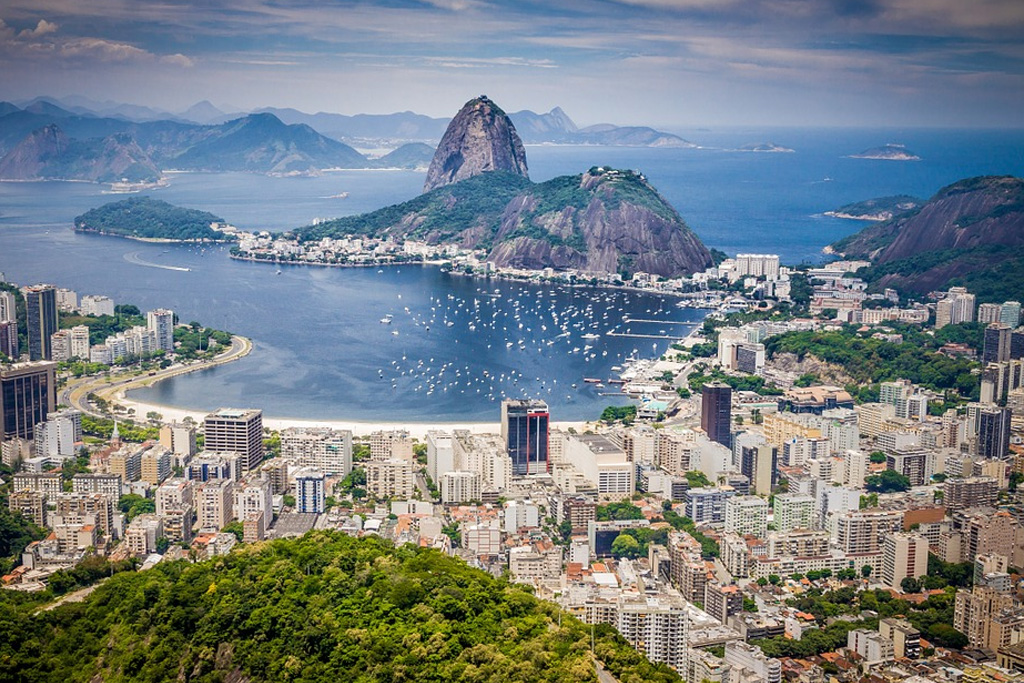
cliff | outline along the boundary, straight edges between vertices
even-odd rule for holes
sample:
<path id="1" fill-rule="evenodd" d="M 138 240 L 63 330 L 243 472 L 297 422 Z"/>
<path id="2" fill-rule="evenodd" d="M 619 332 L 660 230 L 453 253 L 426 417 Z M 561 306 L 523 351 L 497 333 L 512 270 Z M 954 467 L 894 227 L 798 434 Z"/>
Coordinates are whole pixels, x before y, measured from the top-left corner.
<path id="1" fill-rule="evenodd" d="M 890 286 L 922 293 L 941 288 L 958 279 L 981 282 L 998 266 L 1020 260 L 1024 243 L 1024 180 L 1010 176 L 987 176 L 962 180 L 943 188 L 919 209 L 867 228 L 832 245 L 833 250 L 848 257 L 867 258 L 875 265 L 866 275 L 880 286 Z"/>
<path id="2" fill-rule="evenodd" d="M 466 103 L 450 123 L 435 152 L 429 168 L 424 186 L 425 192 L 487 172 L 501 171 L 528 178 L 528 173 L 525 150 L 513 124 L 506 113 L 484 95 Z"/>
<path id="3" fill-rule="evenodd" d="M 159 180 L 160 172 L 149 156 L 136 143 L 129 134 L 120 133 L 97 139 L 80 140 L 70 139 L 56 124 L 50 124 L 32 132 L 0 159 L 0 179 L 33 180 L 49 179 L 66 180 L 74 179 L 101 182 L 112 182 L 124 179 L 132 182 Z"/>

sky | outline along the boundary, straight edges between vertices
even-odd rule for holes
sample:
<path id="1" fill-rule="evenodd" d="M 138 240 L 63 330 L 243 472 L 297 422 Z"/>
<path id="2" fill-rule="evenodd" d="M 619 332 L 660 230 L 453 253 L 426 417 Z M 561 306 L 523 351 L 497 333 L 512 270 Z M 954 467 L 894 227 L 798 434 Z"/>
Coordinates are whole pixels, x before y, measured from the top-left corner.
<path id="1" fill-rule="evenodd" d="M 409 110 L 437 117 L 451 117 L 466 100 L 484 93 L 508 111 L 562 108 L 581 126 L 602 122 L 681 129 L 696 126 L 941 126 L 1024 127 L 1024 0 L 202 0 L 3 0 L 0 4 L 0 100 L 23 101 L 38 96 L 79 96 L 151 106 L 178 113 L 202 99 L 235 111 L 266 107 L 292 107 L 306 112 L 383 113 Z"/>

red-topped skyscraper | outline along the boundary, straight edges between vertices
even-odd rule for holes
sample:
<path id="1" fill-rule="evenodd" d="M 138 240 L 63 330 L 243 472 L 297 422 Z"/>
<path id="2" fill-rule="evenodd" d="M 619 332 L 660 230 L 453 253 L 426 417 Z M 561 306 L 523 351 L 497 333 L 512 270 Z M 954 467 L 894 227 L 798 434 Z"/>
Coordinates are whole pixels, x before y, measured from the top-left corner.
<path id="1" fill-rule="evenodd" d="M 701 426 L 710 439 L 731 448 L 731 387 L 723 383 L 706 383 L 702 388 L 701 403 Z"/>
<path id="2" fill-rule="evenodd" d="M 510 400 L 502 401 L 501 418 L 501 435 L 512 463 L 512 475 L 517 476 L 544 473 L 549 471 L 549 408 L 545 402 L 537 400 Z"/>

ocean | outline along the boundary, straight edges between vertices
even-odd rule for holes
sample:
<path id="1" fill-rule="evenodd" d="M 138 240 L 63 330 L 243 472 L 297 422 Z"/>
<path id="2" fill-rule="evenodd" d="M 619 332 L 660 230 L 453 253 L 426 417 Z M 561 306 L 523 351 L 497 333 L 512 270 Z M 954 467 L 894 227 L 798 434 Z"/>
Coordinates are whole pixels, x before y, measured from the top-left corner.
<path id="1" fill-rule="evenodd" d="M 593 419 L 605 405 L 623 400 L 582 381 L 584 377 L 606 379 L 630 356 L 649 357 L 663 353 L 672 336 L 685 334 L 703 314 L 675 307 L 673 300 L 631 292 L 541 286 L 454 277 L 429 267 L 374 269 L 283 268 L 228 260 L 225 248 L 151 244 L 71 232 L 72 218 L 88 209 L 122 197 L 102 194 L 103 187 L 84 183 L 0 183 L 0 272 L 17 284 L 48 282 L 146 308 L 171 307 L 184 322 L 194 320 L 252 337 L 257 350 L 239 362 L 174 379 L 132 394 L 141 400 L 206 410 L 222 406 L 263 408 L 269 416 L 326 419 L 418 421 L 496 421 L 503 396 L 548 399 L 555 420 Z M 549 146 L 527 147 L 531 178 L 539 181 L 600 165 L 641 170 L 708 246 L 730 253 L 767 252 L 780 254 L 784 263 L 819 262 L 825 245 L 860 228 L 862 223 L 824 217 L 823 212 L 851 202 L 890 194 L 911 194 L 926 198 L 946 184 L 975 175 L 1024 173 L 1024 131 L 948 130 L 778 130 L 679 131 L 702 149 L 652 149 Z M 410 171 L 342 171 L 311 178 L 276 178 L 244 174 L 173 174 L 168 187 L 149 193 L 172 203 L 211 211 L 242 228 L 282 231 L 324 218 L 364 212 L 413 197 L 421 190 L 424 174 Z M 910 162 L 852 159 L 847 156 L 885 143 L 902 143 L 923 159 Z M 792 153 L 735 152 L 741 145 L 768 141 L 796 150 Z M 188 273 L 156 267 L 162 264 L 189 268 Z M 610 330 L 644 337 L 608 336 Z"/>

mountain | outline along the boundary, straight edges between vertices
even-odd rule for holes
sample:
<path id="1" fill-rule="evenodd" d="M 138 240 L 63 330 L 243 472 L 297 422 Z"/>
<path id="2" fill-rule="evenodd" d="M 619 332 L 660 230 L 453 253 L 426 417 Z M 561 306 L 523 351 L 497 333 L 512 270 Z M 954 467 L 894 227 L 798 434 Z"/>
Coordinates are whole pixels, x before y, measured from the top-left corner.
<path id="1" fill-rule="evenodd" d="M 515 173 L 487 172 L 427 192 L 412 200 L 363 215 L 340 218 L 293 231 L 302 242 L 353 235 L 407 238 L 434 243 L 456 243 L 466 248 L 488 250 L 488 259 L 499 265 L 535 269 L 547 268 L 632 273 L 640 271 L 671 277 L 698 272 L 711 264 L 711 254 L 675 211 L 640 174 L 597 167 L 584 174 L 558 177 L 538 185 Z"/>
<path id="2" fill-rule="evenodd" d="M 872 268 L 861 272 L 878 287 L 888 286 L 919 293 L 945 288 L 952 283 L 972 283 L 979 300 L 1003 301 L 1024 296 L 1024 179 L 1010 176 L 986 176 L 962 180 L 943 188 L 920 208 L 885 222 L 873 225 L 830 246 L 833 251 L 850 258 L 866 258 L 873 262 Z"/>
<path id="3" fill-rule="evenodd" d="M 896 217 L 912 211 L 920 209 L 924 201 L 915 197 L 907 195 L 894 195 L 848 204 L 831 211 L 826 211 L 824 215 L 832 217 L 856 220 L 865 220 L 878 222 L 890 220 Z"/>
<path id="4" fill-rule="evenodd" d="M 154 239 L 178 241 L 234 241 L 234 237 L 212 228 L 210 224 L 224 224 L 224 220 L 208 212 L 175 206 L 163 201 L 144 196 L 138 196 L 107 204 L 90 210 L 74 219 L 74 231 L 79 232 L 88 232 L 139 239 Z"/>
<path id="5" fill-rule="evenodd" d="M 106 182 L 124 177 L 134 181 L 158 179 L 160 169 L 219 171 L 243 171 L 265 173 L 308 173 L 327 168 L 366 168 L 371 166 L 367 159 L 347 145 L 321 135 L 306 125 L 286 125 L 271 114 L 250 115 L 216 126 L 206 126 L 167 120 L 136 123 L 120 119 L 80 116 L 41 100 L 28 108 L 0 116 L 0 152 L 12 159 L 6 164 L 0 164 L 0 179 L 25 179 L 38 177 L 41 168 L 48 167 L 45 177 Z M 60 145 L 60 167 L 53 167 L 55 149 L 48 149 L 40 132 L 55 127 L 67 144 Z M 89 165 L 109 156 L 107 165 L 92 169 Z M 122 155 L 111 147 L 113 142 L 125 146 Z M 47 156 L 48 161 L 33 157 L 34 153 Z M 133 170 L 129 158 L 141 165 Z"/>
<path id="6" fill-rule="evenodd" d="M 68 138 L 57 124 L 51 124 L 33 132 L 0 159 L 0 178 L 11 180 L 85 180 L 97 182 L 113 182 L 123 180 L 135 182 L 157 180 L 160 176 L 159 170 L 150 158 L 129 135 L 121 133 L 98 139 L 76 140 Z"/>
<path id="7" fill-rule="evenodd" d="M 557 681 L 598 683 L 595 659 L 607 670 L 600 680 L 677 682 L 683 679 L 664 664 L 652 664 L 608 624 L 587 625 L 525 589 L 432 549 L 407 544 L 397 548 L 377 537 L 352 538 L 335 531 L 313 531 L 302 537 L 245 545 L 223 556 L 196 563 L 165 560 L 149 570 L 117 572 L 79 602 L 41 607 L 83 575 L 104 575 L 105 563 L 94 556 L 75 569 L 57 572 L 50 582 L 51 592 L 5 597 L 0 648 L 0 681 L 117 681 L 123 683 L 248 683 L 342 681 L 364 683 L 468 681 L 514 683 Z"/>
<path id="8" fill-rule="evenodd" d="M 212 171 L 244 171 L 283 174 L 292 173 L 306 173 L 326 168 L 366 168 L 367 159 L 347 145 L 321 135 L 307 125 L 287 125 L 272 114 L 253 114 L 214 127 L 208 131 L 209 135 L 169 161 L 174 167 L 180 169 Z"/>
<path id="9" fill-rule="evenodd" d="M 485 96 L 481 96 L 466 103 L 451 121 L 436 150 L 428 170 L 424 188 L 425 192 L 487 172 L 500 171 L 528 177 L 525 150 L 513 124 L 505 112 Z"/>
<path id="10" fill-rule="evenodd" d="M 427 169 L 434 156 L 435 149 L 424 143 L 408 143 L 379 158 L 372 160 L 374 167 L 381 168 Z"/>
<path id="11" fill-rule="evenodd" d="M 577 126 L 567 114 L 559 107 L 556 107 L 546 114 L 538 114 L 529 110 L 524 110 L 508 114 L 524 142 L 531 143 L 554 142 L 568 142 L 578 131 Z"/>
<path id="12" fill-rule="evenodd" d="M 920 157 L 909 150 L 902 144 L 891 143 L 882 146 L 868 149 L 856 154 L 851 154 L 849 158 L 883 160 L 906 161 L 913 161 L 920 160 Z"/>
<path id="13" fill-rule="evenodd" d="M 193 105 L 184 111 L 180 113 L 180 117 L 188 121 L 192 121 L 201 124 L 211 124 L 223 122 L 224 117 L 228 116 L 227 113 L 219 109 L 207 100 L 204 100 Z"/>
<path id="14" fill-rule="evenodd" d="M 579 144 L 588 144 L 604 146 L 670 147 L 687 148 L 696 148 L 695 144 L 675 135 L 658 131 L 648 127 L 622 127 L 609 124 L 601 124 L 581 129 L 573 141 Z"/>
<path id="15" fill-rule="evenodd" d="M 370 114 L 346 115 L 322 112 L 310 115 L 294 109 L 263 108 L 255 111 L 274 114 L 287 123 L 294 124 L 306 124 L 325 135 L 346 141 L 378 141 L 397 140 L 430 141 L 439 140 L 450 121 L 446 119 L 438 119 L 407 111 L 397 113 L 380 115 Z"/>

